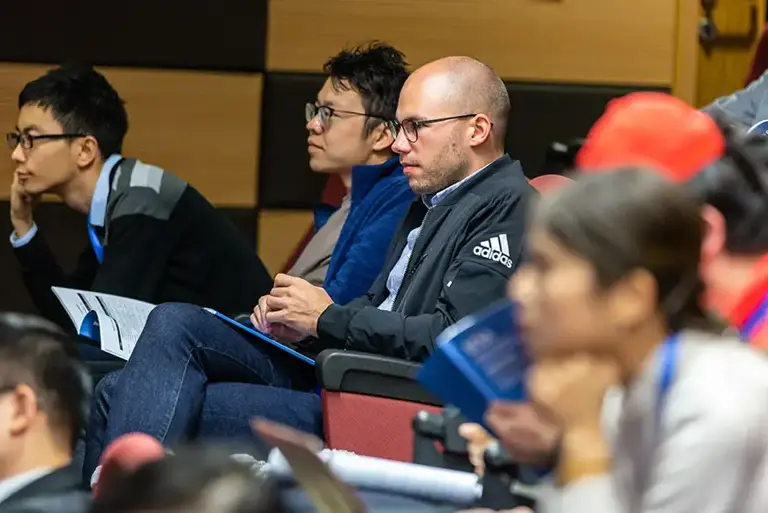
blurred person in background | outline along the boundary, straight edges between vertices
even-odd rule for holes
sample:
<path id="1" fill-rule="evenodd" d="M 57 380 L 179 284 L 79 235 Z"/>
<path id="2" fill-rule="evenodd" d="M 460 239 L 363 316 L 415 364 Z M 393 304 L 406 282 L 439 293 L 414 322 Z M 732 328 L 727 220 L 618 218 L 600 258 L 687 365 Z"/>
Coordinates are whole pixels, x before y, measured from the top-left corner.
<path id="1" fill-rule="evenodd" d="M 35 317 L 0 312 L 0 513 L 82 513 L 88 509 L 90 495 L 82 488 L 78 469 L 70 468 L 74 443 L 87 417 L 91 384 L 84 367 L 78 362 L 76 346 L 60 329 L 51 323 Z"/>
<path id="2" fill-rule="evenodd" d="M 703 286 L 699 274 L 704 236 L 700 204 L 684 189 L 646 168 L 629 168 L 580 178 L 576 183 L 544 196 L 535 210 L 530 233 L 530 259 L 511 280 L 510 296 L 519 302 L 521 330 L 534 362 L 528 388 L 534 408 L 560 431 L 560 441 L 556 464 L 557 493 L 539 498 L 543 512 L 558 504 L 564 512 L 652 511 L 657 512 L 763 512 L 768 506 L 768 362 L 756 351 L 733 336 L 722 336 L 712 323 L 700 302 Z M 503 425 L 491 409 L 488 424 L 503 436 Z M 621 393 L 622 401 L 609 401 L 608 393 Z M 618 411 L 606 412 L 606 403 Z"/>

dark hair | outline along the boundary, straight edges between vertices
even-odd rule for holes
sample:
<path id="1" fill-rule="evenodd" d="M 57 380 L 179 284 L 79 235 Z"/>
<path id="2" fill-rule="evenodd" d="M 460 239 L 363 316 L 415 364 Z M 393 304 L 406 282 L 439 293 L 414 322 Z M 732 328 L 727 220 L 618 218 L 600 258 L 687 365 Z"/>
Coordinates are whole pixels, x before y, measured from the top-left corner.
<path id="1" fill-rule="evenodd" d="M 324 65 L 323 69 L 329 76 L 332 87 L 336 90 L 347 90 L 351 88 L 360 94 L 365 111 L 369 116 L 377 116 L 366 120 L 366 134 L 370 134 L 373 129 L 384 120 L 395 120 L 400 92 L 408 76 L 407 65 L 403 53 L 384 43 L 375 41 L 366 45 L 344 50 L 329 59 Z"/>
<path id="2" fill-rule="evenodd" d="M 681 186 L 670 183 L 652 170 L 630 167 L 581 177 L 575 183 L 543 196 L 533 220 L 567 248 L 593 265 L 599 285 L 605 289 L 637 269 L 646 269 L 656 279 L 659 306 L 671 331 L 695 327 L 708 330 L 712 326 L 699 301 L 703 287 L 698 271 L 704 229 L 700 214 L 700 204 Z"/>
<path id="3" fill-rule="evenodd" d="M 25 384 L 35 391 L 39 408 L 47 414 L 53 435 L 59 437 L 73 448 L 88 416 L 90 403 L 91 387 L 90 377 L 80 359 L 74 341 L 52 323 L 33 316 L 10 313 L 0 313 L 0 385 L 6 388 Z"/>
<path id="4" fill-rule="evenodd" d="M 118 94 L 104 77 L 90 66 L 71 64 L 52 69 L 42 76 L 26 84 L 19 95 L 18 102 L 19 109 L 27 105 L 31 105 L 51 110 L 54 119 L 61 124 L 65 132 L 89 135 L 96 139 L 103 157 L 122 152 L 123 141 L 128 129 L 128 119 L 124 104 Z"/>
<path id="5" fill-rule="evenodd" d="M 730 252 L 738 254 L 761 255 L 768 252 L 768 184 L 768 138 L 762 136 L 748 135 L 741 128 L 732 125 L 722 118 L 716 118 L 726 140 L 725 155 L 716 162 L 706 167 L 691 180 L 688 185 L 693 194 L 703 203 L 710 205 L 719 211 L 725 219 L 726 229 L 725 247 Z"/>
<path id="6" fill-rule="evenodd" d="M 248 466 L 233 459 L 223 447 L 195 445 L 183 448 L 172 456 L 143 465 L 134 472 L 122 477 L 98 496 L 92 509 L 92 513 L 135 513 L 149 511 L 200 513 L 279 513 L 285 511 L 272 481 L 254 474 Z"/>

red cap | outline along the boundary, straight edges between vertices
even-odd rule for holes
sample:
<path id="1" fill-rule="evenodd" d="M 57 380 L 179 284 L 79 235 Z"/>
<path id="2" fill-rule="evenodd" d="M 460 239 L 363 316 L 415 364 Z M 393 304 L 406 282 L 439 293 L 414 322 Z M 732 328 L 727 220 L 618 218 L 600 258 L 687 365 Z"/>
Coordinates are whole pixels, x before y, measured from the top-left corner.
<path id="1" fill-rule="evenodd" d="M 721 132 L 712 118 L 701 111 L 693 108 L 681 100 L 667 94 L 655 92 L 636 92 L 611 101 L 605 112 L 592 127 L 583 146 L 576 156 L 576 164 L 584 172 L 597 172 L 620 166 L 650 166 L 661 172 L 672 181 L 684 182 L 690 179 L 704 167 L 721 157 L 725 148 L 725 142 Z"/>
<path id="2" fill-rule="evenodd" d="M 165 455 L 165 450 L 158 440 L 144 433 L 128 433 L 116 439 L 105 449 L 100 458 L 101 472 L 96 483 L 94 483 L 93 492 L 96 497 L 103 494 L 105 488 L 118 485 L 121 479 L 127 474 L 150 462 L 162 459 Z"/>

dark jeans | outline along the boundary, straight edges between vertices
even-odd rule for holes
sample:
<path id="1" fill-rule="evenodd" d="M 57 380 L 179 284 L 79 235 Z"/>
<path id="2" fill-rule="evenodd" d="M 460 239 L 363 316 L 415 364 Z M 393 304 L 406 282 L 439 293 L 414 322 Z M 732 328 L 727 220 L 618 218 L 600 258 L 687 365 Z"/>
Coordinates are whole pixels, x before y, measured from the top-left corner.
<path id="1" fill-rule="evenodd" d="M 133 432 L 147 433 L 168 446 L 197 437 L 220 438 L 252 437 L 249 422 L 255 417 L 264 417 L 322 437 L 322 415 L 319 396 L 314 391 L 314 368 L 274 348 L 253 340 L 199 307 L 174 303 L 160 305 L 153 310 L 131 357 L 122 371 L 109 374 L 96 387 L 88 429 L 84 462 L 84 476 L 89 479 L 105 446 L 121 435 Z"/>

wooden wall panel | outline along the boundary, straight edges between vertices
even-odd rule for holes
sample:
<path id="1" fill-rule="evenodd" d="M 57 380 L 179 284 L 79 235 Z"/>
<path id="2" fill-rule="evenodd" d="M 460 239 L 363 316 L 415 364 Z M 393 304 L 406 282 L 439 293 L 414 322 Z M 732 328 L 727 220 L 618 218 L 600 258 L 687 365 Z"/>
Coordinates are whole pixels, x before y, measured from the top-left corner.
<path id="1" fill-rule="evenodd" d="M 5 143 L 5 134 L 12 131 L 16 123 L 18 110 L 17 106 L 18 94 L 26 83 L 45 72 L 46 67 L 38 65 L 8 64 L 0 63 L 0 133 L 2 137 L 0 149 L 0 199 L 8 199 L 12 179 L 13 165 L 10 159 L 11 150 L 8 149 Z"/>
<path id="2" fill-rule="evenodd" d="M 271 71 L 318 71 L 325 60 L 344 46 L 372 39 L 385 40 L 402 50 L 414 66 L 447 55 L 456 54 L 473 56 L 489 64 L 505 79 L 556 82 L 669 86 L 674 77 L 676 2 L 669 0 L 418 0 L 324 0 L 271 0 L 268 20 L 267 69 Z"/>
<path id="3" fill-rule="evenodd" d="M 125 100 L 131 124 L 125 146 L 124 153 L 165 168 L 184 178 L 197 187 L 216 206 L 252 206 L 256 205 L 260 128 L 260 117 L 263 77 L 259 74 L 224 74 L 220 73 L 103 68 L 104 73 Z"/>
<path id="4" fill-rule="evenodd" d="M 259 214 L 258 241 L 258 253 L 267 268 L 273 275 L 281 271 L 285 263 L 292 255 L 295 247 L 302 239 L 314 220 L 314 213 L 310 210 L 261 210 Z"/>
<path id="5" fill-rule="evenodd" d="M 256 203 L 259 153 L 260 123 L 263 77 L 259 74 L 241 74 L 114 68 L 100 68 L 125 101 L 129 116 L 130 128 L 125 142 L 124 153 L 165 168 L 192 183 L 215 205 L 230 207 L 253 207 Z M 17 96 L 24 84 L 42 74 L 48 67 L 40 65 L 0 64 L 0 118 L 4 133 L 14 128 L 17 112 Z M 12 166 L 7 151 L 0 160 L 0 176 L 9 177 Z M 0 183 L 0 198 L 7 197 L 10 177 Z"/>

